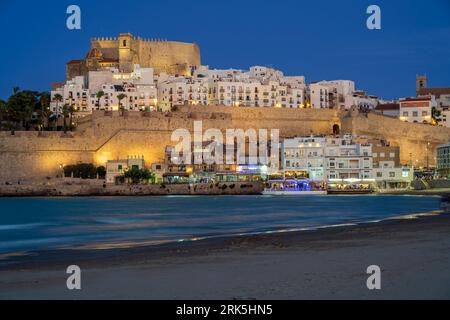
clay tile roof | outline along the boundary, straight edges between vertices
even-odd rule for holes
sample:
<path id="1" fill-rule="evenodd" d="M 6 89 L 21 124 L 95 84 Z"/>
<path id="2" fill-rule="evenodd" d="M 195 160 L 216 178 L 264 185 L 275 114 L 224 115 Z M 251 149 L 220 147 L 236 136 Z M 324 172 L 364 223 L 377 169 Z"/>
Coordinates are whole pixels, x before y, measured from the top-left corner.
<path id="1" fill-rule="evenodd" d="M 433 95 L 437 97 L 438 98 L 442 95 L 450 94 L 450 87 L 436 87 L 432 88 L 420 88 L 419 91 L 419 95 Z"/>
<path id="2" fill-rule="evenodd" d="M 431 99 L 431 97 L 429 96 L 425 96 L 423 97 L 419 97 L 409 98 L 401 99 L 400 102 L 406 102 L 423 101 L 430 101 Z"/>
<path id="3" fill-rule="evenodd" d="M 67 63 L 68 64 L 79 64 L 83 62 L 83 60 L 72 60 Z"/>
<path id="4" fill-rule="evenodd" d="M 104 58 L 99 62 L 103 63 L 101 62 L 106 63 L 117 63 L 120 61 L 117 59 Z"/>
<path id="5" fill-rule="evenodd" d="M 399 110 L 400 105 L 397 103 L 388 103 L 384 104 L 380 104 L 374 109 L 377 110 L 382 110 L 380 111 L 389 110 Z"/>

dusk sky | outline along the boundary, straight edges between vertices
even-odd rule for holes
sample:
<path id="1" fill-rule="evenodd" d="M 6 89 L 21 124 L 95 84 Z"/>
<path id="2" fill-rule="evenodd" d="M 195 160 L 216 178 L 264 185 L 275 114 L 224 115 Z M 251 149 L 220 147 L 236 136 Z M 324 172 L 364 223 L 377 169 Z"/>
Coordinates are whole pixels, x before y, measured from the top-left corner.
<path id="1" fill-rule="evenodd" d="M 281 70 L 287 75 L 304 75 L 307 81 L 343 79 L 354 80 L 358 88 L 386 99 L 415 95 L 415 74 L 420 73 L 427 74 L 430 86 L 450 86 L 450 0 L 435 0 L 427 1 L 401 0 L 287 1 L 253 1 L 243 0 L 213 1 L 209 0 L 181 1 L 120 1 L 116 0 L 100 1 L 39 1 L 31 2 L 0 0 L 0 27 L 3 32 L 1 57 L 0 98 L 5 99 L 11 94 L 13 87 L 43 91 L 49 90 L 51 82 L 65 80 L 65 63 L 72 59 L 84 58 L 89 48 L 89 39 L 94 36 L 115 37 L 121 32 L 129 32 L 144 38 L 160 38 L 198 43 L 201 49 L 202 63 L 213 68 L 232 68 L 246 69 L 253 65 L 271 66 Z M 80 5 L 82 13 L 82 30 L 72 32 L 66 28 L 66 7 L 72 4 Z M 366 26 L 366 8 L 372 4 L 380 5 L 382 16 L 382 30 L 368 30 Z"/>

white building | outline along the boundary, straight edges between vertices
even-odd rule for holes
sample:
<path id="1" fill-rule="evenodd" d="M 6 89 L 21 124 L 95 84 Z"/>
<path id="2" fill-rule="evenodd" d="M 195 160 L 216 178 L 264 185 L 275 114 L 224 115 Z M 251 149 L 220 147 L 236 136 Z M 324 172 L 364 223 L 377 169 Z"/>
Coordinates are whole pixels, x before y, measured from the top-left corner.
<path id="1" fill-rule="evenodd" d="M 372 147 L 370 144 L 366 144 L 354 143 L 350 135 L 347 135 L 342 138 L 332 137 L 300 137 L 289 139 L 285 139 L 282 148 L 282 164 L 284 164 L 282 170 L 286 177 L 303 177 L 311 179 L 313 181 L 331 181 L 350 182 L 354 180 L 369 181 L 373 181 L 373 170 Z"/>
<path id="2" fill-rule="evenodd" d="M 373 180 L 373 170 L 372 147 L 370 144 L 365 144 L 353 143 L 351 135 L 346 135 L 342 138 L 330 137 L 327 138 L 327 144 L 325 149 L 327 180 L 330 181 L 338 181 L 349 182 L 358 180 L 363 181 L 369 181 Z"/>
<path id="3" fill-rule="evenodd" d="M 157 92 L 153 76 L 153 69 L 149 68 L 141 68 L 136 64 L 133 73 L 119 73 L 117 69 L 111 68 L 110 70 L 96 71 L 90 71 L 87 77 L 79 76 L 67 82 L 61 88 L 51 91 L 51 111 L 55 113 L 61 113 L 63 105 L 68 105 L 73 106 L 76 112 L 91 112 L 94 110 L 119 110 L 119 104 L 118 95 L 123 94 L 126 96 L 120 101 L 120 105 L 126 110 L 142 110 L 153 111 L 157 109 Z M 58 101 L 54 98 L 59 93 L 62 97 L 62 101 Z"/>
<path id="4" fill-rule="evenodd" d="M 124 83 L 120 85 L 112 84 L 104 84 L 99 92 L 104 94 L 100 97 L 95 94 L 90 95 L 90 101 L 91 110 L 95 110 L 118 111 L 121 106 L 123 110 L 136 111 L 156 111 L 157 107 L 157 92 L 154 85 L 149 85 L 128 83 Z M 119 101 L 119 95 L 124 95 L 123 99 Z"/>
<path id="5" fill-rule="evenodd" d="M 168 111 L 174 106 L 179 105 L 190 104 L 195 105 L 200 104 L 205 105 L 209 105 L 211 100 L 210 93 L 210 85 L 208 81 L 201 78 L 200 79 L 179 77 L 172 77 L 164 81 L 158 83 L 158 105 L 161 110 Z"/>
<path id="6" fill-rule="evenodd" d="M 328 108 L 349 109 L 355 102 L 354 96 L 355 92 L 355 85 L 354 81 L 348 80 L 333 80 L 329 81 L 323 81 L 312 83 L 309 86 L 311 108 Z"/>
<path id="7" fill-rule="evenodd" d="M 392 189 L 407 188 L 414 179 L 414 169 L 411 167 L 396 167 L 391 163 L 380 163 L 379 167 L 374 167 L 373 170 L 374 177 L 378 187 L 382 189 Z"/>
<path id="8" fill-rule="evenodd" d="M 310 137 L 300 137 L 289 139 L 285 139 L 282 145 L 282 158 L 283 172 L 286 177 L 290 177 L 299 178 L 303 177 L 311 179 L 313 181 L 324 181 L 326 177 L 325 172 L 325 157 L 326 137 L 316 137 L 312 136 Z"/>
<path id="9" fill-rule="evenodd" d="M 407 98 L 399 100 L 400 110 L 400 115 L 399 119 L 403 121 L 417 123 L 432 124 L 432 107 L 436 105 L 435 97 L 419 97 L 417 98 Z"/>
<path id="10" fill-rule="evenodd" d="M 369 96 L 363 91 L 355 91 L 354 93 L 346 95 L 344 98 L 345 102 L 345 109 L 347 110 L 353 108 L 372 110 L 376 108 L 379 104 L 380 102 L 377 96 Z"/>
<path id="11" fill-rule="evenodd" d="M 160 109 L 170 109 L 176 105 L 190 104 L 259 107 L 302 108 L 306 106 L 306 91 L 305 78 L 301 76 L 294 76 L 284 77 L 283 72 L 270 68 L 258 66 L 251 67 L 249 71 L 230 69 L 222 70 L 210 69 L 206 66 L 201 66 L 195 72 L 193 77 L 173 77 L 161 74 L 158 78 L 158 96 Z"/>
<path id="12" fill-rule="evenodd" d="M 378 104 L 375 108 L 374 110 L 375 112 L 383 115 L 392 117 L 397 118 L 400 116 L 400 112 L 399 110 L 400 108 L 398 103 L 394 102 L 389 102 L 391 103 L 386 103 Z"/>
<path id="13" fill-rule="evenodd" d="M 336 93 L 334 86 L 325 82 L 319 82 L 317 83 L 311 83 L 309 86 L 310 104 L 311 108 L 329 108 L 333 107 L 333 100 Z"/>
<path id="14" fill-rule="evenodd" d="M 353 106 L 372 108 L 378 100 L 355 92 L 355 82 L 348 80 L 321 81 L 307 85 L 304 76 L 286 76 L 280 71 L 272 68 L 261 66 L 252 66 L 246 71 L 235 69 L 211 69 L 207 66 L 201 66 L 195 70 L 192 77 L 174 76 L 162 73 L 155 77 L 152 68 L 142 68 L 138 65 L 134 65 L 133 71 L 129 73 L 123 73 L 114 67 L 107 70 L 89 72 L 86 78 L 78 77 L 68 82 L 56 92 L 64 96 L 64 101 L 51 104 L 54 109 L 58 106 L 67 103 L 74 106 L 77 111 L 90 112 L 94 110 L 119 110 L 119 103 L 117 97 L 121 94 L 128 96 L 121 101 L 121 106 L 128 110 L 155 110 L 170 111 L 175 105 L 218 105 L 238 107 L 309 108 L 332 108 L 347 109 Z"/>
<path id="15" fill-rule="evenodd" d="M 51 96 L 50 111 L 56 114 L 61 114 L 63 110 L 63 105 L 69 105 L 73 106 L 76 111 L 89 111 L 89 102 L 88 104 L 89 91 L 86 87 L 85 78 L 82 76 L 78 76 L 71 80 L 66 82 L 64 86 L 51 91 Z M 62 96 L 62 100 L 60 102 L 54 97 L 58 95 Z"/>
<path id="16" fill-rule="evenodd" d="M 111 184 L 118 183 L 117 178 L 123 176 L 126 171 L 133 168 L 142 169 L 145 167 L 145 162 L 143 157 L 139 156 L 133 157 L 128 157 L 128 159 L 118 160 L 111 160 L 107 161 L 106 166 L 106 183 Z"/>

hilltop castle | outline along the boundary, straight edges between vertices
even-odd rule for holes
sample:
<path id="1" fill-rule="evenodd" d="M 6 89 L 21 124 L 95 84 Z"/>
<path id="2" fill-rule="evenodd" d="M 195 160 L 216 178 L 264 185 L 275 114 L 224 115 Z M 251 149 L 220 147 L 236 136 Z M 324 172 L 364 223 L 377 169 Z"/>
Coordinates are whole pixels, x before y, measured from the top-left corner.
<path id="1" fill-rule="evenodd" d="M 120 71 L 127 73 L 133 71 L 133 64 L 138 64 L 144 68 L 153 68 L 156 75 L 163 72 L 173 75 L 190 75 L 193 68 L 200 66 L 200 48 L 194 43 L 188 43 L 169 41 L 158 39 L 143 39 L 139 37 L 135 37 L 129 33 L 121 33 L 119 37 L 95 38 L 91 38 L 91 47 L 85 59 L 81 60 L 73 60 L 67 63 L 66 70 L 66 77 L 68 81 L 76 76 L 85 75 L 90 71 L 95 71 L 113 67 L 119 68 Z"/>

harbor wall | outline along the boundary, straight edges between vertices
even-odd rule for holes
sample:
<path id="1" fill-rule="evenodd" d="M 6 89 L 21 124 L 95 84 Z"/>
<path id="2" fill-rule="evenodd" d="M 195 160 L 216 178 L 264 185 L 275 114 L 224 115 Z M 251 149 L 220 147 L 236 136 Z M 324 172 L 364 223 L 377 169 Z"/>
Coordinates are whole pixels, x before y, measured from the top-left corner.
<path id="1" fill-rule="evenodd" d="M 62 174 L 62 166 L 81 162 L 103 165 L 109 160 L 125 159 L 129 156 L 144 156 L 147 165 L 163 161 L 166 146 L 175 144 L 171 139 L 172 131 L 182 128 L 192 131 L 194 121 L 202 121 L 203 129 L 216 128 L 224 131 L 229 128 L 254 129 L 280 129 L 280 138 L 314 134 L 331 134 L 338 126 L 341 132 L 386 139 L 401 148 L 401 163 L 408 163 L 412 158 L 415 165 L 425 165 L 427 152 L 429 164 L 433 166 L 435 159 L 435 147 L 439 144 L 448 142 L 450 135 L 450 129 L 420 124 L 409 124 L 387 117 L 378 115 L 341 112 L 332 110 L 291 109 L 209 106 L 180 106 L 177 111 L 170 113 L 149 113 L 127 112 L 122 115 L 114 113 L 95 112 L 83 121 L 75 132 L 64 133 L 60 132 L 17 132 L 13 135 L 9 132 L 0 132 L 0 184 L 10 181 L 50 178 Z"/>

